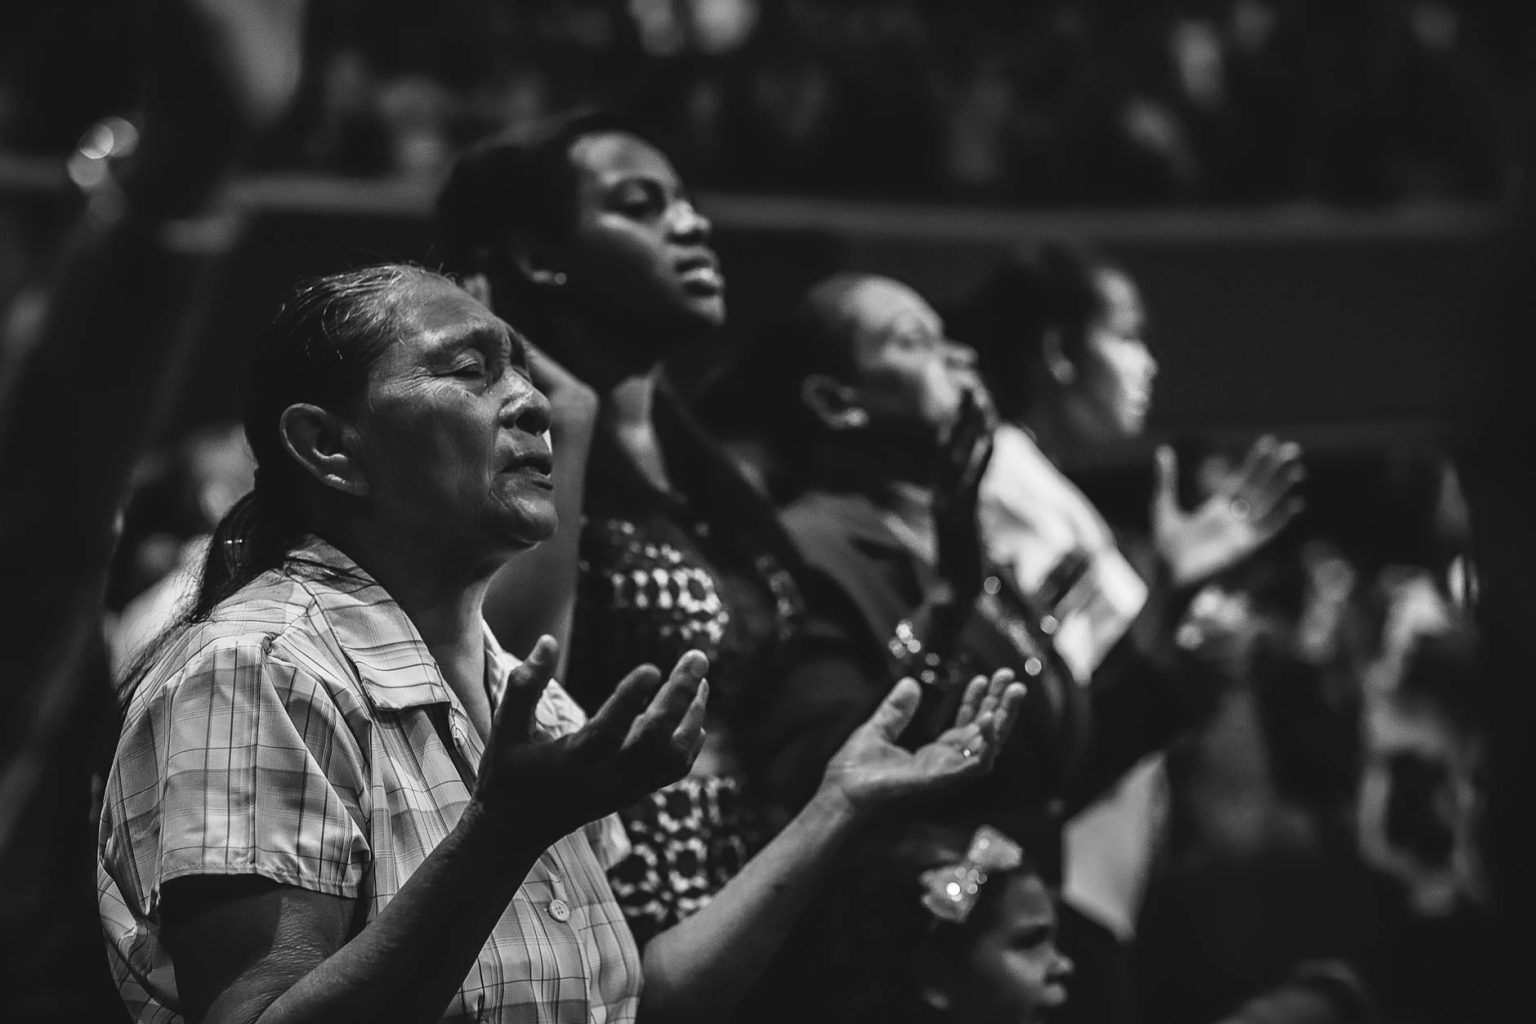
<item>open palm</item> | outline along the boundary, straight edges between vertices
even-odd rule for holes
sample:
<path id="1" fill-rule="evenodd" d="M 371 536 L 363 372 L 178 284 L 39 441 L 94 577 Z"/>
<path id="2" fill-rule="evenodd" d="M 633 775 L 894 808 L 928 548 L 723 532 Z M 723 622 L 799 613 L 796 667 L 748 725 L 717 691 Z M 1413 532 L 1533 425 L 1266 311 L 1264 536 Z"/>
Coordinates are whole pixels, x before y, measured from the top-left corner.
<path id="1" fill-rule="evenodd" d="M 1025 689 L 1006 668 L 990 676 L 976 676 L 968 685 L 951 728 L 916 750 L 906 750 L 896 741 L 914 717 L 921 699 L 921 687 L 910 677 L 900 681 L 870 718 L 855 731 L 832 758 L 824 774 L 823 787 L 836 787 L 856 810 L 872 811 L 902 798 L 939 789 L 987 772 L 1009 735 Z"/>
<path id="2" fill-rule="evenodd" d="M 1302 500 L 1293 492 L 1303 475 L 1297 446 L 1290 443 L 1281 444 L 1266 436 L 1253 445 L 1241 466 L 1229 476 L 1215 493 L 1189 512 L 1181 508 L 1177 499 L 1177 463 L 1172 449 L 1165 446 L 1158 451 L 1158 479 L 1151 515 L 1155 545 L 1170 569 L 1176 586 L 1191 588 L 1251 556 L 1281 531 L 1302 508 Z"/>

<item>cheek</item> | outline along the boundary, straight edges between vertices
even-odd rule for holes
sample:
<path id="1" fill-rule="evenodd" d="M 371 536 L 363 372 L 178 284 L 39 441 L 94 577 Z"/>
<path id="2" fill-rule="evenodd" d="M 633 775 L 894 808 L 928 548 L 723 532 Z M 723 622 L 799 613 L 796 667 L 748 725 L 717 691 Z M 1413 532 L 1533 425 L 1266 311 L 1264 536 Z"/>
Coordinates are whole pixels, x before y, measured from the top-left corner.
<path id="1" fill-rule="evenodd" d="M 484 476 L 486 464 L 485 431 L 477 426 L 467 399 L 462 401 L 448 400 L 443 408 L 430 415 L 419 413 L 388 418 L 388 427 L 374 431 L 374 441 L 370 446 L 370 468 L 372 472 L 410 487 L 424 487 L 431 481 L 438 489 L 463 490 Z"/>
<path id="2" fill-rule="evenodd" d="M 586 290 L 625 300 L 630 304 L 655 294 L 663 257 L 658 245 L 632 226 L 599 226 L 587 234 L 571 259 L 571 274 Z"/>

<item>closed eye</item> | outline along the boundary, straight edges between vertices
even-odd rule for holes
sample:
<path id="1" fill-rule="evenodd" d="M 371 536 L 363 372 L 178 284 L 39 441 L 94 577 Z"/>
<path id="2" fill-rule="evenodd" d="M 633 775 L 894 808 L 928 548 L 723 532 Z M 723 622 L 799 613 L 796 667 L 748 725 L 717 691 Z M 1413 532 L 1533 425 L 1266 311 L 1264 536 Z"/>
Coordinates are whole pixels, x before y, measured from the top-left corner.
<path id="1" fill-rule="evenodd" d="M 484 356 L 478 353 L 473 353 L 452 368 L 449 372 L 452 377 L 468 379 L 478 379 L 484 377 L 489 369 Z"/>

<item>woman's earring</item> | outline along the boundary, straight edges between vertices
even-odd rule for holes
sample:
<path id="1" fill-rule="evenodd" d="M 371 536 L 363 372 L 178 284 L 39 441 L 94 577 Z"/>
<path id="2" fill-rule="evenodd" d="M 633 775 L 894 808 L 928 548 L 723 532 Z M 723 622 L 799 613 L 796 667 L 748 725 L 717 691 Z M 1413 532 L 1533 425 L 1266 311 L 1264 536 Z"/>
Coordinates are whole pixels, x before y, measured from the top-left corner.
<path id="1" fill-rule="evenodd" d="M 561 287 L 567 283 L 567 276 L 564 272 L 543 270 L 536 270 L 529 273 L 530 279 L 537 284 L 552 287 Z"/>
<path id="2" fill-rule="evenodd" d="M 867 426 L 869 422 L 868 413 L 862 408 L 855 406 L 841 411 L 834 416 L 833 423 L 837 429 L 859 429 Z"/>

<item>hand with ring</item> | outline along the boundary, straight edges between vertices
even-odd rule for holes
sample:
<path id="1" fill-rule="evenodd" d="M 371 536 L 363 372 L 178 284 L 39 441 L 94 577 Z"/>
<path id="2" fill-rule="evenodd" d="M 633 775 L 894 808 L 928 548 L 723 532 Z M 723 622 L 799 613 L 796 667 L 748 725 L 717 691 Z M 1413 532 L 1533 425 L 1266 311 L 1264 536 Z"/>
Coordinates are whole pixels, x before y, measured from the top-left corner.
<path id="1" fill-rule="evenodd" d="M 936 790 L 987 773 L 1010 734 L 1026 689 L 1008 668 L 988 676 L 974 676 L 964 692 L 952 726 L 929 743 L 910 751 L 897 742 L 915 715 L 922 696 L 919 684 L 909 677 L 900 681 L 868 720 L 856 730 L 832 758 L 823 777 L 822 788 L 834 787 L 857 813 L 871 813 L 898 799 Z"/>
<path id="2" fill-rule="evenodd" d="M 1226 478 L 1217 491 L 1191 511 L 1183 510 L 1177 499 L 1177 461 L 1171 447 L 1164 445 L 1157 454 L 1157 480 L 1151 518 L 1155 543 L 1177 587 L 1193 587 L 1246 559 L 1276 536 L 1300 511 L 1304 503 L 1294 490 L 1304 477 L 1300 446 L 1265 435 L 1251 447 L 1241 465 Z"/>

